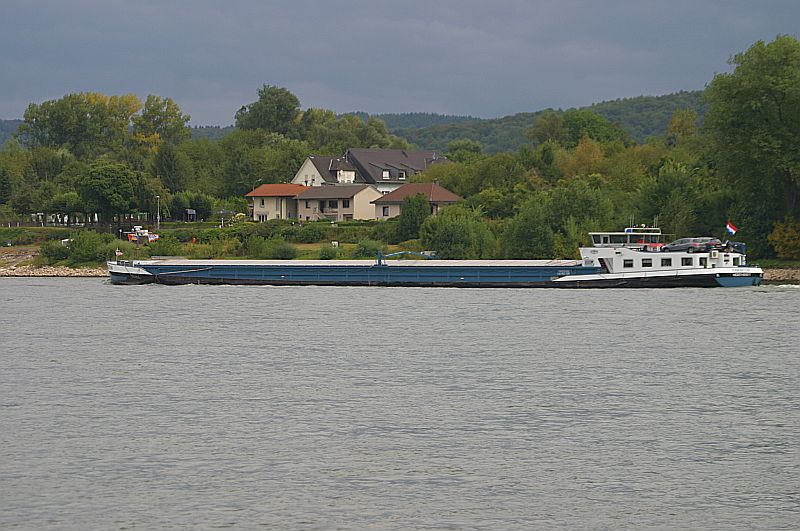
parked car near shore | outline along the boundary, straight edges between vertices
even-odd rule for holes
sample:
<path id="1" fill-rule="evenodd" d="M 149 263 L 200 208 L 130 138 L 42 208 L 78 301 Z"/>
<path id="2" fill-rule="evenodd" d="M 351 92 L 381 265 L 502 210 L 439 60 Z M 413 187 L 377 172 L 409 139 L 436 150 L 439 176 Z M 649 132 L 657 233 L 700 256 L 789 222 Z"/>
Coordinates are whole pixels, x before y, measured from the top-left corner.
<path id="1" fill-rule="evenodd" d="M 696 238 L 684 238 L 676 240 L 663 246 L 661 250 L 663 252 L 673 252 L 677 251 L 698 252 L 708 251 L 717 246 L 721 245 L 720 240 L 712 237 L 700 237 Z"/>

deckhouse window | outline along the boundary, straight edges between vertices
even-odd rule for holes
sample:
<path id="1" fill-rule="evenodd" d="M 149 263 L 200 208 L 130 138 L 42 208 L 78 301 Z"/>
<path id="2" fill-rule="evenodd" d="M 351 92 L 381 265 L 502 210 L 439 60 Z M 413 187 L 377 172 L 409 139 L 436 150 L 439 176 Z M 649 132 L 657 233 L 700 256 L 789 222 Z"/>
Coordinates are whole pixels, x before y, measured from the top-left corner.
<path id="1" fill-rule="evenodd" d="M 672 259 L 670 258 L 662 258 L 661 261 L 661 267 L 671 267 L 672 265 Z"/>
<path id="2" fill-rule="evenodd" d="M 630 259 L 627 259 L 623 260 L 623 267 L 626 268 L 633 268 L 634 264 L 634 260 Z"/>
<path id="3" fill-rule="evenodd" d="M 645 258 L 647 259 L 642 259 L 641 265 L 644 269 L 645 267 L 649 268 L 653 266 L 652 259 L 650 258 Z"/>
<path id="4" fill-rule="evenodd" d="M 708 261 L 707 257 L 701 257 L 699 258 L 700 266 L 703 267 L 707 267 L 708 263 Z"/>
<path id="5" fill-rule="evenodd" d="M 691 257 L 682 257 L 681 261 L 681 265 L 684 266 L 692 266 L 693 264 L 693 258 Z"/>

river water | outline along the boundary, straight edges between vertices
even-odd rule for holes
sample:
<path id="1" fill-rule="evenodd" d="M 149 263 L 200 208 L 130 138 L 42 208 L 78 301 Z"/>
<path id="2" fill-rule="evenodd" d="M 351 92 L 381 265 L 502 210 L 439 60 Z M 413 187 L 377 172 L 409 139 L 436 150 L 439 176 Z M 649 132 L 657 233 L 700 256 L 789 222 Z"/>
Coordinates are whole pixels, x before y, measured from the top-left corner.
<path id="1" fill-rule="evenodd" d="M 624 290 L 504 290 L 386 288 L 179 286 L 114 286 L 101 279 L 0 279 L 0 528 L 234 527 L 407 529 L 412 528 L 800 528 L 800 288 L 788 286 L 733 289 Z"/>

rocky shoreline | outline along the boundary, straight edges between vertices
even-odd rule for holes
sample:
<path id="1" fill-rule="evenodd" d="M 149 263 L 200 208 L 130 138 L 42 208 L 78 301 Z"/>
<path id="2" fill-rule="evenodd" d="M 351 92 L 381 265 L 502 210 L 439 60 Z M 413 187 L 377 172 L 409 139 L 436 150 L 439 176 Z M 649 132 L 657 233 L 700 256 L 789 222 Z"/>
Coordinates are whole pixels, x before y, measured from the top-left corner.
<path id="1" fill-rule="evenodd" d="M 11 265 L 13 266 L 0 267 L 0 277 L 108 277 L 108 272 L 105 267 L 91 268 L 73 268 L 62 266 L 43 266 L 39 267 L 30 265 Z M 764 281 L 771 283 L 796 283 L 800 284 L 800 269 L 796 268 L 791 269 L 787 268 L 782 269 L 774 268 L 764 270 Z"/>
<path id="2" fill-rule="evenodd" d="M 108 271 L 106 267 L 96 268 L 72 268 L 61 266 L 46 266 L 38 267 L 30 265 L 15 266 L 0 268 L 0 277 L 108 277 Z"/>

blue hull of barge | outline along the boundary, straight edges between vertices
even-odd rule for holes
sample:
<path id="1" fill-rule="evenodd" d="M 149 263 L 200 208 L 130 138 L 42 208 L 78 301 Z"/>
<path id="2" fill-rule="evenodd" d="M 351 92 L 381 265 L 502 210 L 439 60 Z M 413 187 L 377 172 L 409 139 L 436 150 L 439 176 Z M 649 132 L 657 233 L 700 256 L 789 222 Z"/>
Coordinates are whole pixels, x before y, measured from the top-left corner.
<path id="1" fill-rule="evenodd" d="M 111 278 L 122 283 L 151 282 L 166 284 L 216 284 L 376 286 L 439 287 L 540 287 L 553 286 L 553 280 L 565 276 L 595 274 L 600 272 L 600 268 L 580 266 L 551 267 L 547 266 L 426 266 L 422 264 L 414 267 L 368 264 L 361 266 L 346 265 L 314 266 L 290 265 L 214 265 L 191 268 L 175 265 L 141 265 L 152 277 L 124 278 Z"/>

